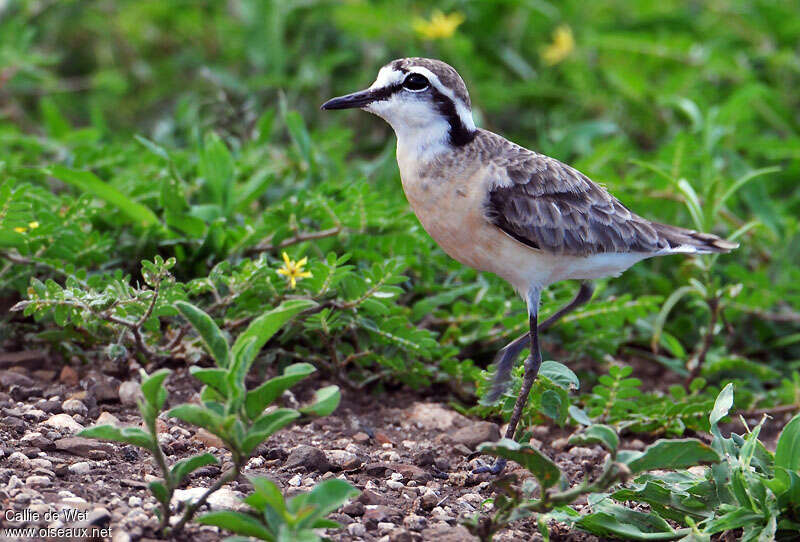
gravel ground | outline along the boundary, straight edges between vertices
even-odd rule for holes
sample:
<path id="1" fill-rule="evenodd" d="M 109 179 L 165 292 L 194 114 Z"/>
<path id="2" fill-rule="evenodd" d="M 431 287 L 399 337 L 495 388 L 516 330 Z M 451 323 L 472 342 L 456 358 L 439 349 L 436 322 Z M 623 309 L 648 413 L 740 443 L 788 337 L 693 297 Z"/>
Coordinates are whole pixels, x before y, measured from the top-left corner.
<path id="1" fill-rule="evenodd" d="M 265 475 L 274 481 L 290 496 L 327 478 L 344 478 L 363 492 L 331 517 L 345 526 L 327 533 L 332 540 L 402 541 L 435 540 L 441 542 L 474 540 L 459 522 L 479 511 L 484 500 L 494 495 L 491 475 L 472 475 L 472 470 L 481 460 L 473 450 L 479 442 L 497 439 L 503 429 L 494 423 L 468 419 L 440 402 L 404 389 L 374 394 L 345 392 L 341 406 L 333 415 L 285 429 L 258 448 L 241 478 L 218 491 L 210 500 L 211 509 L 239 507 L 238 499 L 249 492 L 248 475 Z M 148 454 L 134 447 L 73 437 L 79 429 L 99 423 L 141 425 L 135 404 L 136 386 L 104 372 L 67 366 L 57 370 L 49 367 L 43 353 L 0 354 L 0 497 L 4 508 L 23 514 L 15 518 L 2 517 L 3 526 L 110 526 L 114 542 L 155 539 L 153 509 L 156 505 L 145 484 L 159 474 Z M 170 463 L 199 451 L 209 451 L 221 458 L 223 464 L 199 469 L 185 482 L 179 497 L 185 498 L 208 487 L 231 459 L 214 436 L 170 418 L 162 421 L 160 438 Z M 552 457 L 573 483 L 598 471 L 605 454 L 600 448 L 569 447 L 567 432 L 557 427 L 532 427 L 535 444 Z M 192 399 L 200 388 L 184 368 L 178 368 L 168 382 L 171 406 Z M 520 521 L 494 537 L 499 541 L 541 540 L 530 521 Z M 218 541 L 226 535 L 211 527 L 191 526 L 178 539 Z M 329 383 L 320 379 L 304 383 L 295 396 L 286 395 L 281 399 L 290 407 L 311 397 L 313 390 Z M 552 540 L 599 540 L 592 536 L 554 525 Z M 84 512 L 78 521 L 46 520 L 45 512 L 69 508 Z M 511 462 L 507 471 L 524 480 L 530 473 Z M 641 440 L 629 440 L 625 447 L 639 449 L 645 446 Z"/>

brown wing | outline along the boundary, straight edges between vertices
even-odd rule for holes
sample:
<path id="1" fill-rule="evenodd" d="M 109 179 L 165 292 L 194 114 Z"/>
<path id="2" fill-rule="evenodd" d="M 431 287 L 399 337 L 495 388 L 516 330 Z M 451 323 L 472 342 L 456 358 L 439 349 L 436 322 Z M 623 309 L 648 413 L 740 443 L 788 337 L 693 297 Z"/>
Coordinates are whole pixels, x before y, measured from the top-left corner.
<path id="1" fill-rule="evenodd" d="M 585 256 L 598 253 L 657 252 L 723 252 L 736 246 L 714 236 L 652 222 L 633 213 L 603 188 L 575 169 L 549 157 L 530 151 L 488 132 L 483 132 L 483 147 L 495 147 L 492 160 L 497 181 L 490 190 L 486 204 L 486 216 L 489 221 L 517 240 L 531 247 L 555 253 Z"/>

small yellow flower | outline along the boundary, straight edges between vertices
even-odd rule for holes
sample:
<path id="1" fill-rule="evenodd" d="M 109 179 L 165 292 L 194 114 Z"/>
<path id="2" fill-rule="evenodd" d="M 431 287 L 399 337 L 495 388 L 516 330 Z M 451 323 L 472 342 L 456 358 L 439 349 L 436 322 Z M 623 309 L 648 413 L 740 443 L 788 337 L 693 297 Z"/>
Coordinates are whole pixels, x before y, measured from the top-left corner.
<path id="1" fill-rule="evenodd" d="M 37 221 L 33 221 L 29 223 L 28 226 L 31 230 L 35 229 L 39 227 L 39 222 Z"/>
<path id="2" fill-rule="evenodd" d="M 21 234 L 26 232 L 28 230 L 24 227 L 16 227 L 15 226 L 14 231 Z"/>
<path id="3" fill-rule="evenodd" d="M 540 54 L 544 63 L 548 65 L 554 65 L 562 61 L 570 55 L 575 50 L 575 42 L 571 28 L 567 25 L 561 25 L 554 30 L 552 43 L 543 48 Z"/>
<path id="4" fill-rule="evenodd" d="M 429 40 L 449 38 L 453 36 L 458 26 L 464 22 L 465 18 L 463 14 L 456 12 L 446 15 L 441 10 L 434 10 L 429 21 L 422 18 L 416 18 L 413 23 L 413 27 L 417 34 L 423 38 Z"/>
<path id="5" fill-rule="evenodd" d="M 278 268 L 277 273 L 286 276 L 291 288 L 295 288 L 296 286 L 297 280 L 314 276 L 310 272 L 302 270 L 309 258 L 305 257 L 298 261 L 291 260 L 286 252 L 282 252 L 282 256 L 285 264 L 279 269 Z"/>

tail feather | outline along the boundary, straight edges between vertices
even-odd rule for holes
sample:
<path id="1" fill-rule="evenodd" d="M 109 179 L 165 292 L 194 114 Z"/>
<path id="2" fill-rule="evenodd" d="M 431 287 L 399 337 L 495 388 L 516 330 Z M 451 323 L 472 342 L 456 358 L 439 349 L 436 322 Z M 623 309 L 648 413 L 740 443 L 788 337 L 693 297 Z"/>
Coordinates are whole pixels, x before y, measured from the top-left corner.
<path id="1" fill-rule="evenodd" d="M 666 224 L 656 223 L 652 223 L 660 237 L 667 241 L 672 252 L 721 253 L 726 253 L 739 247 L 739 243 L 734 243 L 723 239 L 715 235 L 682 228 Z"/>

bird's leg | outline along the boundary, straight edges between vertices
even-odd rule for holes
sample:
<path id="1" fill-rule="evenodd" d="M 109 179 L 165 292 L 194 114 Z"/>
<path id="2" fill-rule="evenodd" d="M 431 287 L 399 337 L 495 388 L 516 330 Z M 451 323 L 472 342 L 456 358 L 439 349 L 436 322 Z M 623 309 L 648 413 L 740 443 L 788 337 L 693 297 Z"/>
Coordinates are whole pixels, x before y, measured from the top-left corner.
<path id="1" fill-rule="evenodd" d="M 506 432 L 505 437 L 510 439 L 514 438 L 517 426 L 521 417 L 533 384 L 542 362 L 542 357 L 539 342 L 538 310 L 540 295 L 540 289 L 533 289 L 529 292 L 528 299 L 529 322 L 530 328 L 529 332 L 531 352 L 525 362 L 524 369 L 523 383 L 510 418 Z M 492 474 L 499 474 L 505 467 L 507 461 L 503 458 L 498 458 L 492 467 L 478 467 L 472 472 L 477 473 L 488 472 Z"/>
<path id="2" fill-rule="evenodd" d="M 524 365 L 524 373 L 522 386 L 511 415 L 505 437 L 511 439 L 515 436 L 516 428 L 528 399 L 529 394 L 542 362 L 541 350 L 539 344 L 537 320 L 537 316 L 534 312 L 530 317 L 530 323 L 531 329 L 530 333 L 531 347 L 531 352 Z"/>
<path id="3" fill-rule="evenodd" d="M 557 311 L 538 326 L 539 331 L 543 331 L 549 328 L 557 321 L 564 316 L 590 300 L 594 292 L 594 284 L 588 281 L 582 281 L 579 290 L 573 299 L 566 305 Z"/>
<path id="4" fill-rule="evenodd" d="M 527 332 L 516 339 L 498 351 L 494 361 L 495 371 L 492 388 L 481 400 L 481 404 L 492 405 L 501 397 L 507 388 L 515 361 L 520 352 L 530 345 L 530 332 Z M 593 283 L 583 280 L 579 290 L 573 299 L 543 322 L 538 325 L 538 330 L 541 332 L 547 329 L 564 316 L 590 300 L 594 290 Z"/>

